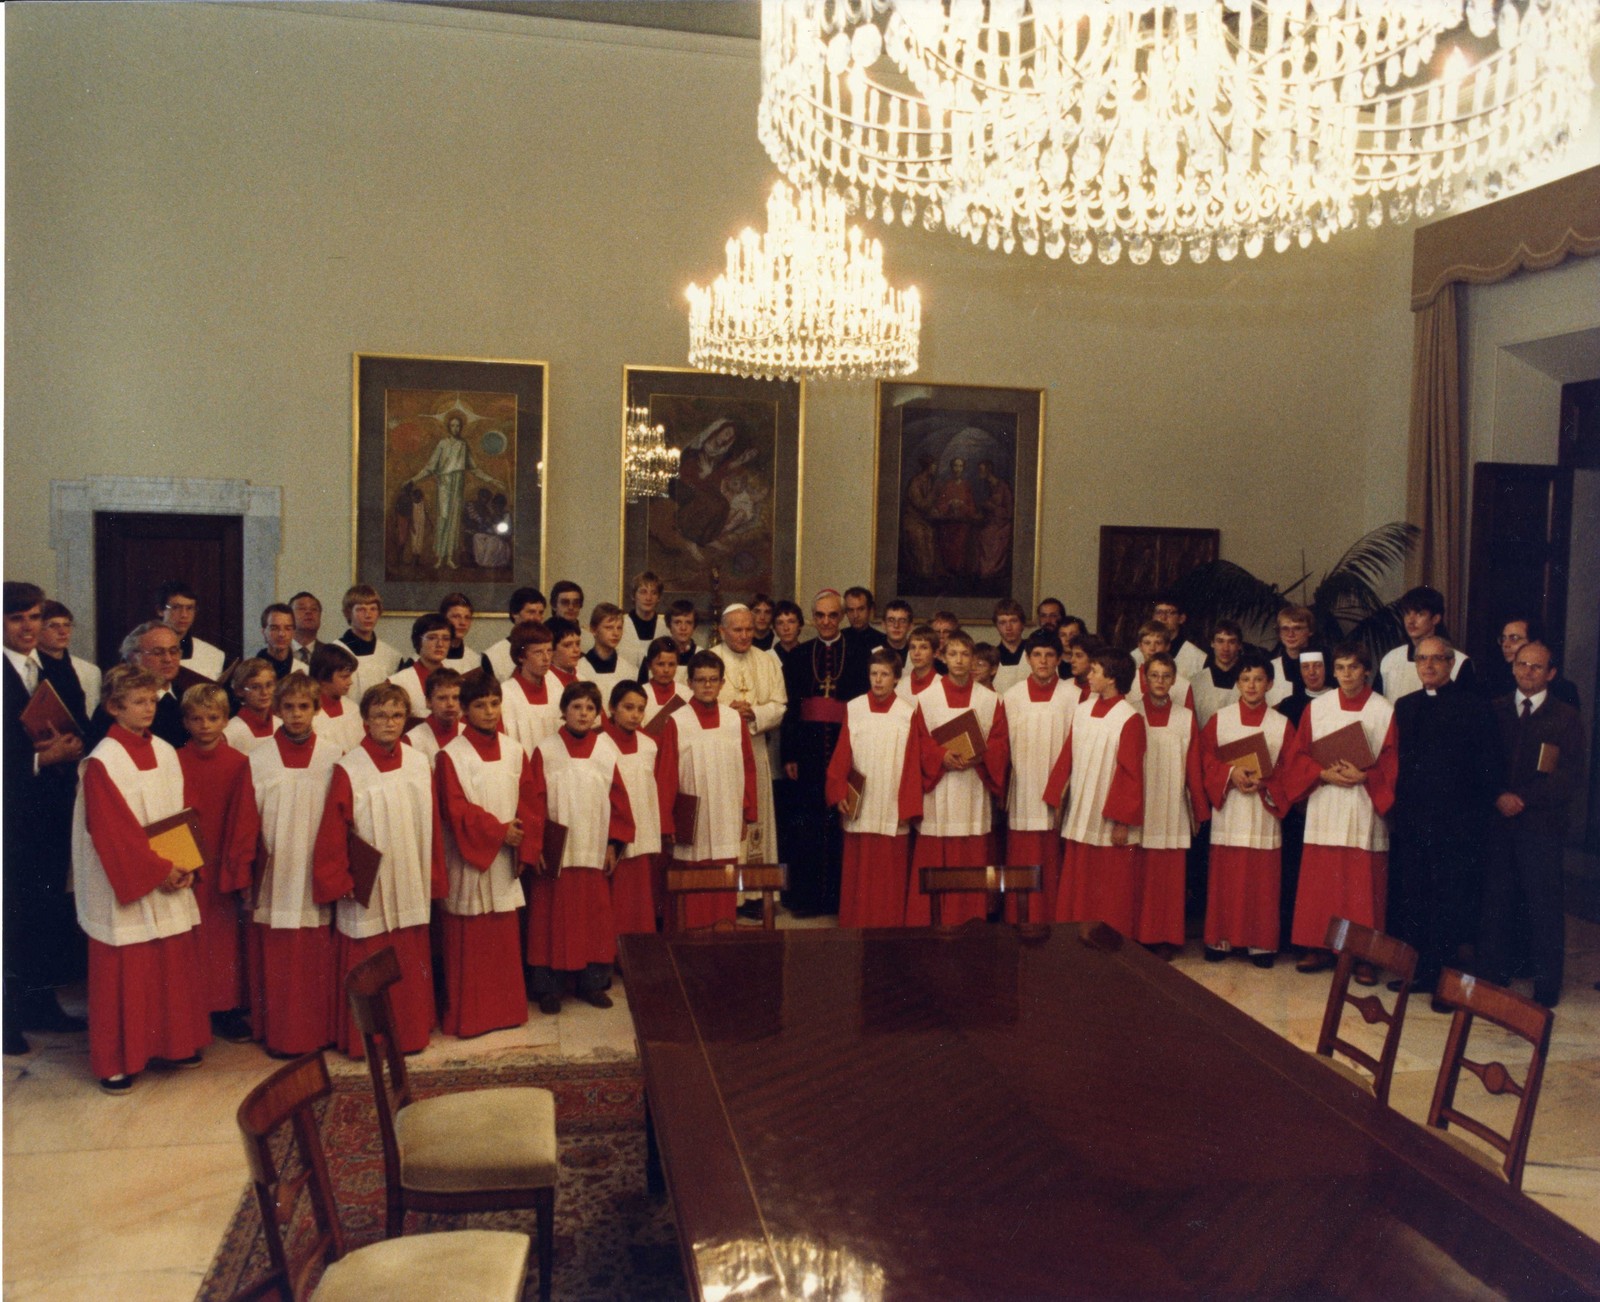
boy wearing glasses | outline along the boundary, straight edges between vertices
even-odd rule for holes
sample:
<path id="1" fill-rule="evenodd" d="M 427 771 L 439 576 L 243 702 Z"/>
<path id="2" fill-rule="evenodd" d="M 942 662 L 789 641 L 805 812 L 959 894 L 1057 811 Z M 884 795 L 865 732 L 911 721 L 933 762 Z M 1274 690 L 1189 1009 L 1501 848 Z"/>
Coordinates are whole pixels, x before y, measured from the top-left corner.
<path id="1" fill-rule="evenodd" d="M 191 586 L 181 580 L 170 580 L 158 587 L 155 593 L 156 616 L 177 634 L 180 640 L 181 666 L 214 682 L 225 668 L 225 655 L 221 648 L 192 635 L 191 630 L 197 614 L 197 599 Z"/>

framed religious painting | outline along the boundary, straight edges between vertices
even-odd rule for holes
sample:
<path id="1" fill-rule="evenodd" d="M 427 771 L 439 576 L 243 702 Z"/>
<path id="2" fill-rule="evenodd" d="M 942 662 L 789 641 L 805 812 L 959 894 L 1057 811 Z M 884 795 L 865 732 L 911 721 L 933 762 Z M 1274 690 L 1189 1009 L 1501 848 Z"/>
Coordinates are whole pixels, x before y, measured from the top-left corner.
<path id="1" fill-rule="evenodd" d="M 1043 390 L 908 382 L 878 382 L 874 516 L 874 588 L 880 610 L 891 598 L 905 599 L 920 613 L 946 608 L 968 622 L 988 622 L 996 599 L 1014 597 L 1031 615 L 1036 603 L 1039 478 L 1044 412 Z"/>
<path id="2" fill-rule="evenodd" d="M 542 478 L 548 411 L 547 366 L 541 362 L 438 357 L 355 354 L 353 368 L 353 569 L 355 580 L 378 588 L 388 614 L 414 614 L 435 610 L 442 595 L 463 591 L 478 609 L 499 609 L 510 586 L 542 584 L 543 497 Z"/>
<path id="3" fill-rule="evenodd" d="M 620 591 L 626 596 L 629 576 L 650 569 L 663 581 L 663 603 L 691 599 L 705 620 L 731 600 L 747 601 L 756 591 L 782 597 L 795 591 L 799 539 L 799 486 L 803 433 L 803 387 L 800 382 L 754 379 L 684 369 L 623 367 L 622 453 L 623 489 Z M 678 472 L 658 495 L 627 501 L 628 409 L 642 409 L 680 456 Z"/>

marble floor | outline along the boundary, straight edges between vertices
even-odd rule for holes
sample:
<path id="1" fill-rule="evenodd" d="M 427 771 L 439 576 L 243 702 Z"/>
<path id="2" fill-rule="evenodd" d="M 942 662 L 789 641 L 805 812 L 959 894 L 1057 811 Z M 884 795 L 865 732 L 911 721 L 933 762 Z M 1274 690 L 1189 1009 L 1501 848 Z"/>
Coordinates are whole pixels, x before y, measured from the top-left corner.
<path id="1" fill-rule="evenodd" d="M 120 1302 L 191 1300 L 245 1185 L 244 1157 L 233 1117 L 240 1098 L 274 1066 L 257 1046 L 215 1043 L 198 1071 L 148 1071 L 130 1096 L 114 1099 L 100 1094 L 88 1072 L 85 1037 L 38 1035 L 31 1055 L 4 1058 L 3 1127 L 3 1295 L 16 1302 L 117 1298 Z M 1525 1178 L 1526 1193 L 1589 1235 L 1600 1239 L 1600 991 L 1600 925 L 1569 917 L 1567 985 L 1560 1005 Z M 422 1060 L 443 1062 L 533 1051 L 558 1061 L 635 1052 L 625 993 L 618 984 L 616 1008 L 604 1011 L 568 1001 L 558 1018 L 533 1017 L 528 1026 L 464 1042 L 437 1036 Z M 1330 977 L 1298 975 L 1286 961 L 1266 972 L 1236 960 L 1208 966 L 1193 942 L 1174 964 L 1183 972 L 1304 1048 L 1314 1044 Z M 1422 1121 L 1431 1096 L 1448 1020 L 1413 999 L 1401 1043 L 1391 1102 L 1403 1115 Z M 336 1070 L 365 1070 L 339 1060 Z"/>

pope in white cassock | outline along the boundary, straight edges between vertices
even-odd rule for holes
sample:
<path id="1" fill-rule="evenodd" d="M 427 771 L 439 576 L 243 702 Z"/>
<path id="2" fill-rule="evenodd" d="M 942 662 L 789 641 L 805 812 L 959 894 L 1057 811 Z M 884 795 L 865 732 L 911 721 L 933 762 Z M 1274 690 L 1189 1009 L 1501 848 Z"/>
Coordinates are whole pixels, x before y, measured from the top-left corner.
<path id="1" fill-rule="evenodd" d="M 779 728 L 787 708 L 787 694 L 780 662 L 772 653 L 753 646 L 754 622 L 752 611 L 740 602 L 725 607 L 720 623 L 721 644 L 711 649 L 725 662 L 725 677 L 719 701 L 739 714 L 754 739 Z M 776 862 L 777 846 L 771 770 L 766 744 L 753 744 L 759 816 L 756 822 L 746 826 L 740 861 L 748 863 Z"/>

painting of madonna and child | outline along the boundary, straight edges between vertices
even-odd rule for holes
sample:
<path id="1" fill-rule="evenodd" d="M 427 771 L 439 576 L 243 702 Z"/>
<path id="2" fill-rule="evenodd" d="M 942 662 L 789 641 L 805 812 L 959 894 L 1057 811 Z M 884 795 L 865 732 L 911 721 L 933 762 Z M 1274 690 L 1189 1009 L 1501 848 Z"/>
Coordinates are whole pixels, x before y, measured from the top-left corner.
<path id="1" fill-rule="evenodd" d="M 881 384 L 878 441 L 879 464 L 875 578 L 879 592 L 913 601 L 918 606 L 944 606 L 965 617 L 986 618 L 998 598 L 1014 597 L 1031 610 L 1041 393 L 1036 390 L 1007 390 L 962 386 Z"/>
<path id="2" fill-rule="evenodd" d="M 359 580 L 378 585 L 397 607 L 431 607 L 441 584 L 493 605 L 508 586 L 536 580 L 538 572 L 537 522 L 540 508 L 537 466 L 542 453 L 543 368 L 540 364 L 486 363 L 441 359 L 361 357 L 358 400 Z"/>
<path id="3" fill-rule="evenodd" d="M 666 600 L 690 599 L 707 615 L 716 597 L 747 599 L 752 592 L 789 592 L 793 588 L 800 430 L 798 384 L 696 373 L 628 369 L 629 403 L 647 408 L 651 421 L 663 427 L 667 444 L 680 449 L 680 470 L 665 496 L 625 505 L 624 571 L 652 570 L 661 577 Z"/>

